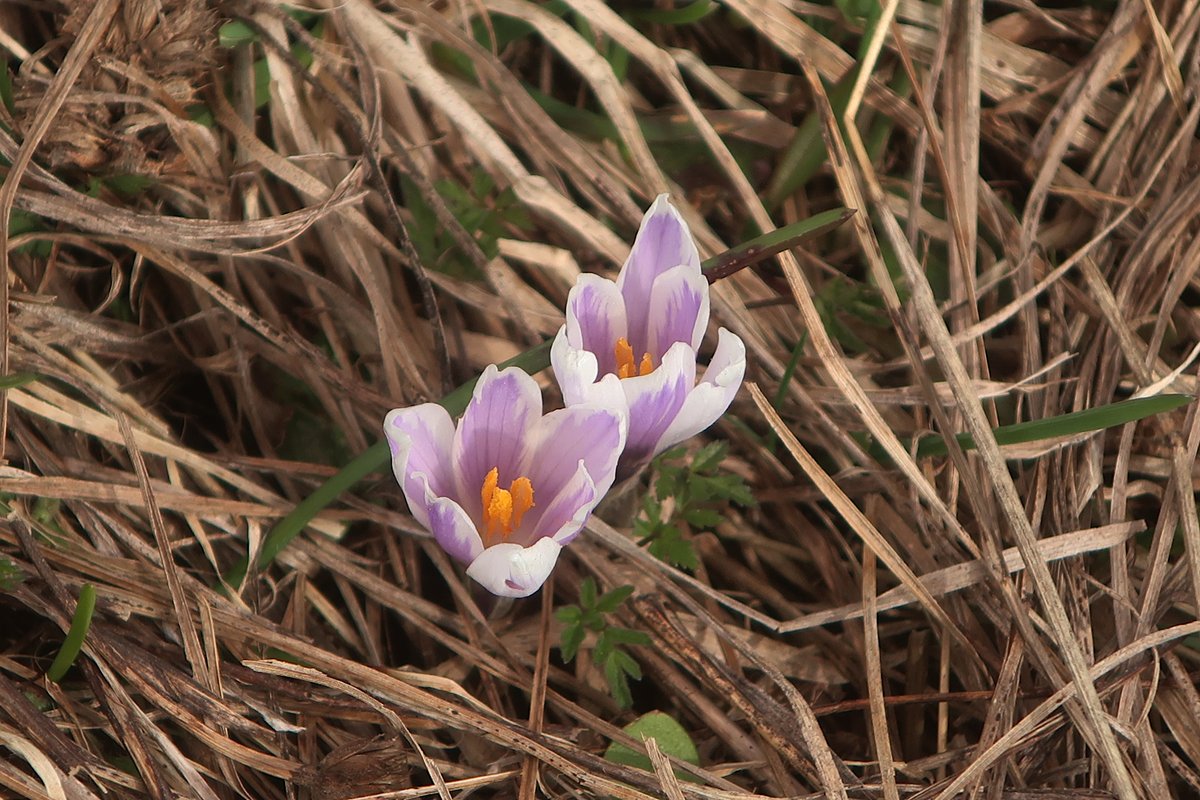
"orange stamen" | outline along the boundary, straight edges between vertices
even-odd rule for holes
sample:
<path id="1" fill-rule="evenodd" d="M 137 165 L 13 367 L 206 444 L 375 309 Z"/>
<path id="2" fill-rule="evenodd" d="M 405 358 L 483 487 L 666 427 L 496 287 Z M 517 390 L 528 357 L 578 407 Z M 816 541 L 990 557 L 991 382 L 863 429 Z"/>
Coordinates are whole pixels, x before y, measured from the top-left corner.
<path id="1" fill-rule="evenodd" d="M 521 476 L 513 481 L 507 490 L 498 487 L 499 475 L 498 467 L 494 467 L 485 477 L 481 490 L 485 545 L 490 545 L 498 538 L 506 542 L 513 530 L 519 526 L 524 515 L 534 504 L 532 483 L 527 477 Z"/>
<path id="2" fill-rule="evenodd" d="M 512 529 L 520 526 L 522 518 L 527 511 L 534 506 L 532 484 L 529 478 L 521 476 L 514 480 L 510 487 L 513 505 L 512 522 Z"/>
<path id="3" fill-rule="evenodd" d="M 653 371 L 654 367 L 649 352 L 644 353 L 639 363 L 635 367 L 634 352 L 631 345 L 625 337 L 620 337 L 614 345 L 614 354 L 617 368 L 616 373 L 619 378 L 623 379 L 636 376 L 644 376 Z"/>

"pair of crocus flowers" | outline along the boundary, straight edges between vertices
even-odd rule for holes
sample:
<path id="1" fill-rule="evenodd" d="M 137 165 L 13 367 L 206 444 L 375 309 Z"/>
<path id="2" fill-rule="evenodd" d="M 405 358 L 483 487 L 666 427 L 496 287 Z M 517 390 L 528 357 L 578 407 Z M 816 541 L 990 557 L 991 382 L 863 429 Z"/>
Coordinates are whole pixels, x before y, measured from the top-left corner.
<path id="1" fill-rule="evenodd" d="M 430 403 L 391 411 L 383 422 L 395 474 L 414 518 L 431 532 L 445 552 L 467 566 L 467 574 L 496 596 L 525 597 L 536 591 L 548 577 L 563 547 L 578 535 L 587 518 L 618 477 L 627 477 L 657 454 L 708 427 L 726 411 L 741 384 L 745 368 L 745 348 L 738 336 L 720 328 L 717 348 L 700 384 L 696 383 L 697 351 L 710 320 L 709 287 L 688 227 L 664 193 L 646 212 L 632 249 L 615 282 L 590 274 L 581 275 L 567 297 L 566 319 L 553 344 L 550 361 L 567 407 L 543 415 L 540 389 L 532 377 L 518 368 L 486 367 L 457 426 L 442 406 Z"/>

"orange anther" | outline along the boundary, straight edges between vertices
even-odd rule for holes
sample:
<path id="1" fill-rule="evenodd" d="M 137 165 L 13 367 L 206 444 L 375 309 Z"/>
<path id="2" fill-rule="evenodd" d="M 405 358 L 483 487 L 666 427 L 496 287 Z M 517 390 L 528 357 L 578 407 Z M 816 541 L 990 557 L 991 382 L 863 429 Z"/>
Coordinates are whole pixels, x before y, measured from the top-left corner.
<path id="1" fill-rule="evenodd" d="M 490 546 L 497 537 L 506 541 L 514 529 L 519 526 L 524 515 L 534 505 L 532 482 L 526 477 L 519 477 L 512 482 L 508 491 L 498 487 L 499 475 L 498 467 L 494 467 L 485 477 L 481 490 L 482 511 L 485 545 Z"/>
<path id="2" fill-rule="evenodd" d="M 643 376 L 649 374 L 654 369 L 649 352 L 644 353 L 639 363 L 635 365 L 634 352 L 631 345 L 625 337 L 620 337 L 614 345 L 614 353 L 616 364 L 616 373 L 619 378 L 623 379 L 636 376 Z"/>
<path id="3" fill-rule="evenodd" d="M 511 525 L 513 529 L 519 527 L 524 514 L 535 505 L 533 498 L 533 488 L 530 479 L 522 476 L 514 480 L 510 486 L 513 508 Z"/>

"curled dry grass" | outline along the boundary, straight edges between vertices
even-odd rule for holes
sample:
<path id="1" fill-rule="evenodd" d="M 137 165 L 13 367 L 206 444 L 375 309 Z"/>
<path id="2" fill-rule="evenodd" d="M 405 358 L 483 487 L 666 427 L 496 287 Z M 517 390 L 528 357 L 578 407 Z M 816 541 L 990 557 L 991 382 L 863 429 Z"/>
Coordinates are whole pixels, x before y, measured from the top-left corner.
<path id="1" fill-rule="evenodd" d="M 646 21 L 639 5 L 567 0 L 568 12 L 525 1 L 328 3 L 303 25 L 278 5 L 98 0 L 66 12 L 42 3 L 0 8 L 3 47 L 15 73 L 0 148 L 8 167 L 0 207 L 15 222 L 5 242 L 0 372 L 41 376 L 3 392 L 0 563 L 20 570 L 0 595 L 0 795 L 25 798 L 561 796 L 992 798 L 1180 796 L 1200 790 L 1200 696 L 1196 691 L 1200 537 L 1194 493 L 1200 426 L 1191 407 L 1119 429 L 1000 451 L 986 431 L 1004 421 L 1046 418 L 1143 393 L 1196 391 L 1197 122 L 1200 117 L 1200 5 L 1127 1 L 1065 8 L 890 0 L 870 25 L 827 6 L 782 0 L 734 0 L 693 25 Z M 375 438 L 385 409 L 430 398 L 553 333 L 575 274 L 619 266 L 644 205 L 670 190 L 709 256 L 758 232 L 842 205 L 859 211 L 842 231 L 715 286 L 714 317 L 747 341 L 751 383 L 715 434 L 733 443 L 729 468 L 748 477 L 760 503 L 691 538 L 702 563 L 692 575 L 669 567 L 601 520 L 562 562 L 550 589 L 504 614 L 485 615 L 459 572 L 413 524 L 387 475 L 377 475 L 323 513 L 271 567 L 230 588 L 218 576 L 260 545 L 271 524 Z M 618 710 L 588 658 L 561 664 L 553 605 L 576 602 L 582 577 L 637 588 L 618 622 L 651 635 L 634 704 L 676 716 L 699 743 L 702 768 L 679 764 L 652 747 L 653 774 L 603 760 L 604 746 L 635 713 Z M 44 678 L 86 583 L 98 601 L 76 668 L 61 684 Z M 931 431 L 972 432 L 979 450 L 916 461 L 908 442 Z M 216 25 L 235 17 L 255 42 L 219 48 Z M 256 108 L 256 73 L 269 93 Z"/>

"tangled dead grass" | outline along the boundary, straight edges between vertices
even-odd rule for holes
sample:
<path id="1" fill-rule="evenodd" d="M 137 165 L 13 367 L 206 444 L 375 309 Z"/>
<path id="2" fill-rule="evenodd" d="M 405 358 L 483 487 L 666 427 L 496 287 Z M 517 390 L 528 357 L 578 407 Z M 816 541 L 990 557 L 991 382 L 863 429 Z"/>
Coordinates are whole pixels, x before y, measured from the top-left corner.
<path id="1" fill-rule="evenodd" d="M 0 373 L 38 375 L 3 392 L 0 551 L 0 795 L 24 798 L 396 798 L 432 795 L 674 797 L 1162 798 L 1200 792 L 1199 658 L 1200 532 L 1194 495 L 1200 424 L 1192 406 L 1142 422 L 1001 451 L 987 431 L 998 423 L 1053 417 L 1141 393 L 1196 392 L 1200 80 L 1200 4 L 1125 0 L 1060 8 L 889 0 L 880 6 L 737 0 L 684 25 L 666 3 L 329 1 L 299 15 L 273 4 L 97 0 L 63 9 L 38 3 L 0 7 L 0 43 L 13 70 L 0 145 L 6 163 Z M 375 438 L 385 409 L 431 398 L 554 333 L 575 274 L 619 266 L 644 205 L 670 190 L 708 256 L 759 232 L 841 205 L 859 211 L 841 231 L 715 285 L 714 316 L 748 342 L 752 382 L 715 434 L 733 443 L 726 468 L 747 478 L 760 504 L 689 535 L 700 562 L 692 575 L 662 563 L 622 531 L 596 520 L 538 600 L 485 616 L 460 573 L 409 519 L 389 477 L 379 473 L 331 506 L 268 568 L 231 588 L 219 576 L 261 545 L 269 526 Z M 645 672 L 624 712 L 588 658 L 561 663 L 554 607 L 577 601 L 582 578 L 637 590 L 616 617 L 654 642 L 631 649 Z M 653 773 L 605 760 L 604 748 L 636 714 L 657 708 L 680 720 L 699 746 L 700 768 L 649 749 Z M 99 598 L 76 668 L 60 683 L 45 677 L 86 584 Z M 973 433 L 979 450 L 916 459 L 908 443 L 934 431 Z"/>

